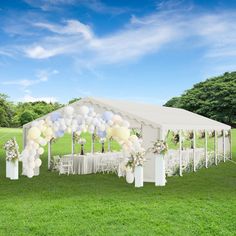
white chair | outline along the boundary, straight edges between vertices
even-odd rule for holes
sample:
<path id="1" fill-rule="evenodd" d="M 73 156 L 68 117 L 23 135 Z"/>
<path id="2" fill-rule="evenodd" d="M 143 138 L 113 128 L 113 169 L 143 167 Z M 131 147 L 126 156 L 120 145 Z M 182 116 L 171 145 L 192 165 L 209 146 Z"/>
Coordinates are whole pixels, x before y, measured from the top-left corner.
<path id="1" fill-rule="evenodd" d="M 61 174 L 65 174 L 69 175 L 71 173 L 73 174 L 74 173 L 73 170 L 73 158 L 71 157 L 62 157 L 61 159 L 60 157 L 59 168 L 59 175 Z"/>

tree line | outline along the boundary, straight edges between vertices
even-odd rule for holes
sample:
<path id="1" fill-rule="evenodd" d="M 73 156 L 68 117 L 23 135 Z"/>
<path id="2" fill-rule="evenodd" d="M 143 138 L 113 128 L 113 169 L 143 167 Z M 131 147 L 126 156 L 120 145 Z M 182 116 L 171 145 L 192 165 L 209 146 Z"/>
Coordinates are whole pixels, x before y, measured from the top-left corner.
<path id="1" fill-rule="evenodd" d="M 207 79 L 206 81 L 195 84 L 191 89 L 185 91 L 181 96 L 170 99 L 164 106 L 182 108 L 204 116 L 230 125 L 234 127 L 236 126 L 236 72 L 227 73 L 227 72 L 220 76 Z M 46 114 L 64 106 L 66 104 L 61 104 L 57 102 L 53 103 L 47 103 L 42 101 L 36 102 L 20 102 L 16 104 L 10 101 L 8 96 L 4 94 L 0 94 L 0 127 L 19 127 L 25 124 Z M 70 103 L 75 102 L 81 98 L 75 98 L 68 102 Z"/>
<path id="2" fill-rule="evenodd" d="M 6 94 L 1 94 L 0 92 L 0 127 L 20 127 L 29 122 L 49 113 L 60 108 L 64 106 L 65 105 L 57 102 L 51 103 L 47 103 L 43 101 L 31 102 L 23 102 L 13 103 Z M 80 99 L 81 98 L 75 98 L 68 102 L 70 103 L 74 102 Z"/>
<path id="3" fill-rule="evenodd" d="M 208 79 L 206 81 L 195 84 L 191 89 L 185 91 L 182 95 L 178 97 L 174 97 L 167 102 L 164 106 L 182 108 L 187 110 L 204 116 L 213 119 L 230 125 L 234 127 L 236 126 L 236 72 L 227 72 L 222 75 Z"/>

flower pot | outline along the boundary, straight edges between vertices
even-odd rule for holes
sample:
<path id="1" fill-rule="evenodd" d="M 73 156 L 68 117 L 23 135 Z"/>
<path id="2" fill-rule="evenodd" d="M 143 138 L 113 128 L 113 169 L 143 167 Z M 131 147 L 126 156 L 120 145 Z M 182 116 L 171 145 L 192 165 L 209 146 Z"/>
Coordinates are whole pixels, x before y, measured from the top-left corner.
<path id="1" fill-rule="evenodd" d="M 158 154 L 157 156 L 156 154 L 155 161 L 155 185 L 158 186 L 165 186 L 166 182 L 165 165 L 164 155 Z"/>
<path id="2" fill-rule="evenodd" d="M 132 170 L 131 169 L 127 169 L 126 172 L 126 179 L 127 183 L 132 184 L 134 181 L 134 174 Z"/>
<path id="3" fill-rule="evenodd" d="M 135 169 L 135 187 L 143 187 L 143 167 L 141 166 L 136 166 Z"/>

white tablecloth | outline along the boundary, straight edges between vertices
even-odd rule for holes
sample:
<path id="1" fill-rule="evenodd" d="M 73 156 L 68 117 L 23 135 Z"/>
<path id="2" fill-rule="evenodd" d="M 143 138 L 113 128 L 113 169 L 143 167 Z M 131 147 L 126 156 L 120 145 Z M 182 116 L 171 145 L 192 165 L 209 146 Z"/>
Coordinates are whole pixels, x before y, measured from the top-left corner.
<path id="1" fill-rule="evenodd" d="M 72 158 L 73 160 L 73 170 L 75 174 L 88 174 L 100 172 L 105 171 L 114 171 L 115 168 L 119 175 L 120 169 L 120 165 L 123 161 L 124 160 L 122 152 L 109 152 L 105 153 L 88 153 L 85 155 L 81 155 L 77 154 L 71 155 L 73 154 L 64 155 L 63 158 Z"/>

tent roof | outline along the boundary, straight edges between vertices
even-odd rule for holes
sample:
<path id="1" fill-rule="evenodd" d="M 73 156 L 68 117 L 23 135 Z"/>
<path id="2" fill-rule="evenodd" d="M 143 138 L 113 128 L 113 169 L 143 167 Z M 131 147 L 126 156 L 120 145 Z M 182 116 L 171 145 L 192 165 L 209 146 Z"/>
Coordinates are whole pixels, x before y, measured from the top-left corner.
<path id="1" fill-rule="evenodd" d="M 166 107 L 157 105 L 151 104 L 140 103 L 122 100 L 105 99 L 101 98 L 94 98 L 88 97 L 80 100 L 70 105 L 74 106 L 74 107 L 82 105 L 97 105 L 105 110 L 109 110 L 122 115 L 138 121 L 138 122 L 153 126 L 154 127 L 160 127 L 164 129 L 179 130 L 177 129 L 194 130 L 204 130 L 202 129 L 211 130 L 229 130 L 231 127 L 227 125 L 205 117 L 188 111 L 183 109 Z M 31 124 L 27 123 L 24 127 L 26 127 Z M 58 109 L 60 110 L 64 108 Z"/>
<path id="2" fill-rule="evenodd" d="M 222 123 L 188 111 L 183 109 L 167 107 L 150 104 L 141 103 L 122 100 L 118 100 L 98 98 L 93 98 L 89 97 L 80 100 L 76 104 L 85 104 L 87 103 L 99 105 L 107 110 L 118 111 L 120 113 L 144 123 L 152 125 L 156 127 L 161 127 L 167 129 L 174 129 L 172 130 L 180 129 L 199 130 L 203 129 L 212 130 L 220 130 L 224 129 L 227 130 L 232 127 Z"/>

